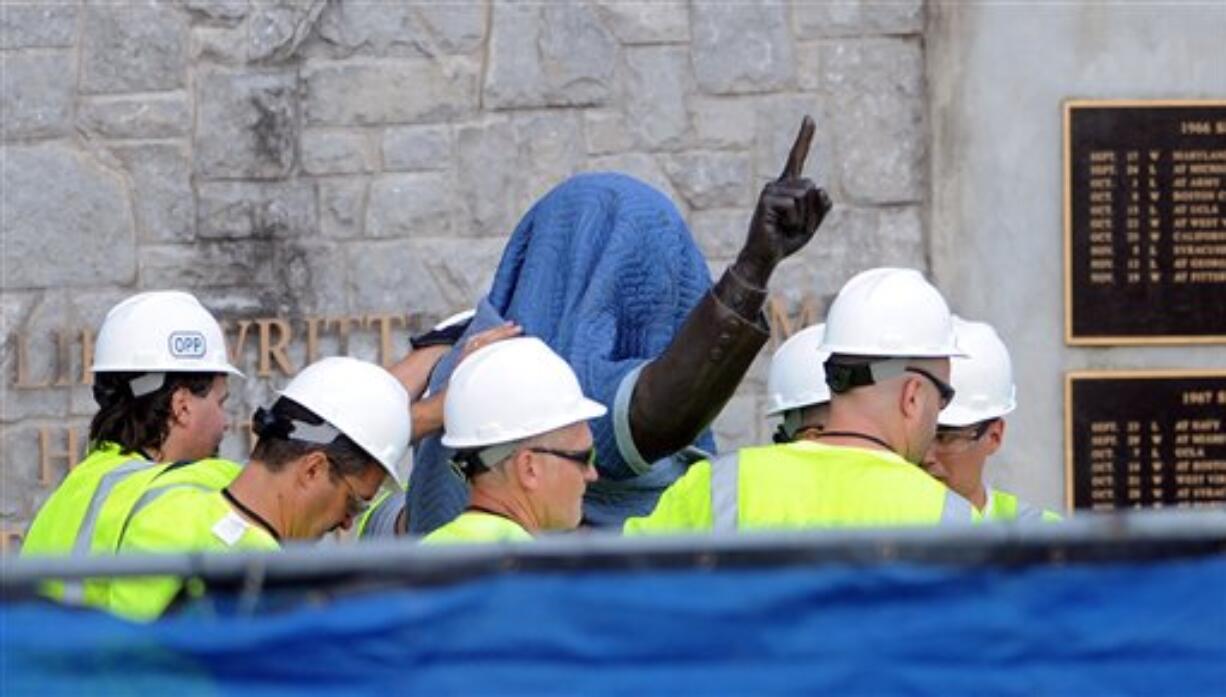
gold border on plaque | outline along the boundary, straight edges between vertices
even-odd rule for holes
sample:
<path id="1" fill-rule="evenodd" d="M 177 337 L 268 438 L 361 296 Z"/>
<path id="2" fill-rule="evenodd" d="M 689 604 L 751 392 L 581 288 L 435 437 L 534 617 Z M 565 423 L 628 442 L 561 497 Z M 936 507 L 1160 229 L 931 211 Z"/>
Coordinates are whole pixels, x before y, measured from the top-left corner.
<path id="1" fill-rule="evenodd" d="M 1088 107 L 1099 108 L 1133 108 L 1226 107 L 1225 99 L 1068 99 L 1062 105 L 1063 117 L 1062 136 L 1063 166 L 1064 308 L 1065 344 L 1071 346 L 1144 345 L 1181 345 L 1226 343 L 1226 335 L 1192 336 L 1181 336 L 1177 335 L 1154 337 L 1112 336 L 1074 337 L 1072 327 L 1072 294 L 1071 203 L 1071 113 L 1074 108 Z"/>
<path id="2" fill-rule="evenodd" d="M 1131 379 L 1174 379 L 1195 378 L 1226 379 L 1226 369 L 1162 369 L 1148 370 L 1107 369 L 1066 371 L 1064 382 L 1064 439 L 1065 509 L 1070 515 L 1075 514 L 1073 491 L 1073 433 L 1072 382 L 1078 380 L 1108 379 L 1112 380 Z"/>

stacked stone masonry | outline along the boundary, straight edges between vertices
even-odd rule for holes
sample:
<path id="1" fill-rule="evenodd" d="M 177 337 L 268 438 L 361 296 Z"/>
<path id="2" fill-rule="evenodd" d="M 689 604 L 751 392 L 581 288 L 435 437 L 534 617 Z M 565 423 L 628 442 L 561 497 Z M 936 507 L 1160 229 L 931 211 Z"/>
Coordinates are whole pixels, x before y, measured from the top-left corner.
<path id="1" fill-rule="evenodd" d="M 190 0 L 132 3 L 5 0 L 0 6 L 2 225 L 3 408 L 0 414 L 0 529 L 19 532 L 83 446 L 93 404 L 83 363 L 89 338 L 110 305 L 136 290 L 189 288 L 223 319 L 248 380 L 232 382 L 234 430 L 222 452 L 240 457 L 245 441 L 240 422 L 311 357 L 340 351 L 384 361 L 399 357 L 409 331 L 471 305 L 487 287 L 510 229 L 533 201 L 572 173 L 615 169 L 642 178 L 667 194 L 685 215 L 715 274 L 736 254 L 760 186 L 778 173 L 802 113 L 813 114 L 819 127 L 806 173 L 830 191 L 837 208 L 812 244 L 780 268 L 772 288 L 783 326 L 814 318 L 843 280 L 864 267 L 888 262 L 925 268 L 926 136 L 922 1 L 874 2 L 426 2 L 380 3 L 333 0 Z M 722 448 L 765 441 L 771 429 L 763 418 L 765 362 L 761 358 L 716 425 Z"/>

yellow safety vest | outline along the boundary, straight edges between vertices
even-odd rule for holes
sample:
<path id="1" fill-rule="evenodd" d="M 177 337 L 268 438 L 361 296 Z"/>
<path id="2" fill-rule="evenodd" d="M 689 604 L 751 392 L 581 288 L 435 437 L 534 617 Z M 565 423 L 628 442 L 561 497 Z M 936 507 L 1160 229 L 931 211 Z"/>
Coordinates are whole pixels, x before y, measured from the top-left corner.
<path id="1" fill-rule="evenodd" d="M 82 536 L 92 531 L 87 551 L 92 555 L 110 555 L 117 552 L 126 527 L 131 518 L 162 496 L 175 488 L 188 487 L 207 492 L 218 491 L 231 483 L 241 471 L 241 464 L 219 458 L 210 458 L 191 462 L 179 462 L 161 465 L 130 474 L 114 486 L 93 519 L 87 518 L 82 527 Z M 91 578 L 83 583 L 82 603 L 104 608 L 109 601 L 109 578 Z M 75 583 L 66 583 L 67 595 L 72 595 Z"/>
<path id="2" fill-rule="evenodd" d="M 380 491 L 365 512 L 355 521 L 353 539 L 368 539 L 395 536 L 396 518 L 403 514 L 407 516 L 407 510 L 405 498 L 408 489 L 406 484 L 404 489 L 397 492 L 395 497 L 386 488 Z"/>
<path id="3" fill-rule="evenodd" d="M 676 532 L 843 527 L 932 525 L 970 523 L 980 519 L 972 505 L 915 466 L 892 452 L 828 445 L 804 440 L 794 443 L 746 449 L 693 465 L 688 472 L 665 491 L 650 516 L 627 519 L 623 529 L 626 534 L 652 534 Z"/>
<path id="4" fill-rule="evenodd" d="M 1023 502 L 1016 496 L 1010 493 L 989 488 L 989 506 L 985 515 L 987 519 L 994 521 L 1027 521 L 1060 522 L 1063 518 L 1058 514 Z"/>
<path id="5" fill-rule="evenodd" d="M 470 510 L 464 512 L 447 524 L 435 530 L 421 540 L 423 544 L 450 544 L 504 542 L 530 542 L 534 538 L 522 526 L 506 517 L 483 512 Z"/>
<path id="6" fill-rule="evenodd" d="M 79 464 L 70 471 L 64 480 L 42 505 L 32 522 L 24 539 L 20 555 L 25 556 L 62 556 L 88 553 L 90 534 L 82 534 L 83 523 L 102 506 L 111 488 L 129 474 L 155 467 L 157 463 L 150 462 L 139 454 L 124 450 L 114 442 L 103 442 L 96 445 Z M 53 579 L 42 586 L 42 592 L 53 599 L 80 602 L 80 596 L 66 598 L 64 583 Z"/>
<path id="7" fill-rule="evenodd" d="M 280 546 L 274 537 L 261 527 L 249 522 L 235 511 L 219 492 L 207 492 L 188 487 L 180 487 L 169 490 L 131 517 L 119 545 L 119 553 L 222 552 L 251 550 L 262 551 L 279 550 Z M 115 577 L 110 581 L 107 609 L 130 619 L 148 621 L 158 618 L 185 588 L 184 580 L 176 577 Z"/>

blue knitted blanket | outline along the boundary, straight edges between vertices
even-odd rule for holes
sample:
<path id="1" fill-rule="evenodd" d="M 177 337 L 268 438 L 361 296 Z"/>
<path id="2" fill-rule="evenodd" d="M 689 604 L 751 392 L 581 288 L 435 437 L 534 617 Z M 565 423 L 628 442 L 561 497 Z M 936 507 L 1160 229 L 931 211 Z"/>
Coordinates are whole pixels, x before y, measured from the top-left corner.
<path id="1" fill-rule="evenodd" d="M 504 318 L 516 321 L 527 335 L 539 337 L 572 365 L 587 395 L 611 408 L 609 414 L 592 423 L 601 479 L 592 488 L 584 511 L 590 521 L 615 524 L 626 515 L 649 511 L 660 491 L 685 469 L 668 460 L 638 478 L 622 457 L 614 433 L 612 409 L 617 388 L 628 373 L 662 353 L 686 318 L 712 284 L 708 268 L 678 210 L 662 193 L 625 174 L 583 174 L 567 180 L 538 201 L 518 224 L 507 245 L 489 293 L 481 303 L 466 336 L 488 328 Z M 450 452 L 432 436 L 417 447 L 409 492 L 410 531 L 426 533 L 455 517 L 467 503 L 467 488 L 449 466 Z M 438 365 L 430 383 L 432 391 L 445 387 L 464 339 Z M 713 450 L 713 440 L 708 432 L 697 441 L 700 447 Z"/>

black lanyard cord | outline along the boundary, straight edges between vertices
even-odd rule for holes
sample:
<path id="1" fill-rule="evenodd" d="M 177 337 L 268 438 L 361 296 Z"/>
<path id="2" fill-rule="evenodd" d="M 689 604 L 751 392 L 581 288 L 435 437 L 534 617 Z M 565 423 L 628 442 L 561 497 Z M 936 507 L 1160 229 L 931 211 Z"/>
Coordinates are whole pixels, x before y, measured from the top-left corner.
<path id="1" fill-rule="evenodd" d="M 508 514 L 496 511 L 480 506 L 470 504 L 465 510 L 467 511 L 483 513 L 489 515 L 505 519 L 522 527 L 522 525 Z"/>
<path id="2" fill-rule="evenodd" d="M 815 439 L 829 437 L 842 437 L 859 439 L 871 442 L 881 446 L 887 450 L 893 452 L 894 450 L 892 446 L 882 439 L 871 435 L 853 431 L 823 431 L 812 437 Z"/>
<path id="3" fill-rule="evenodd" d="M 281 538 L 274 527 L 266 520 L 241 502 L 231 493 L 228 488 L 222 488 L 221 493 L 225 499 L 246 516 L 266 530 L 274 539 L 279 545 L 282 541 Z"/>

